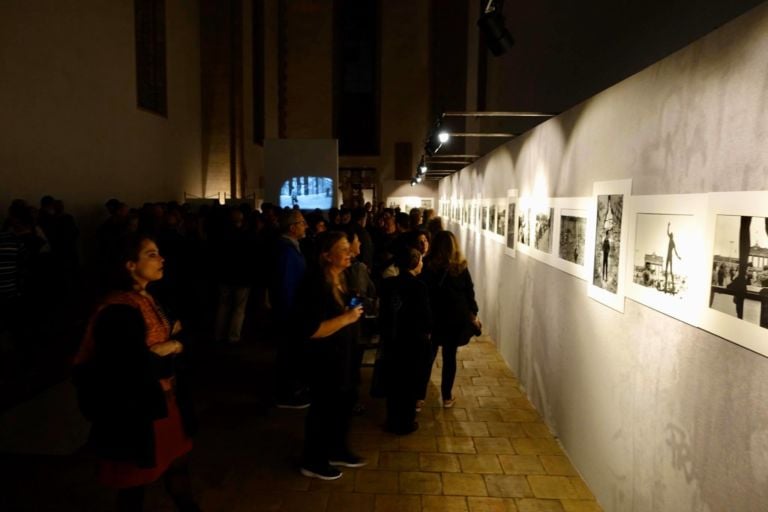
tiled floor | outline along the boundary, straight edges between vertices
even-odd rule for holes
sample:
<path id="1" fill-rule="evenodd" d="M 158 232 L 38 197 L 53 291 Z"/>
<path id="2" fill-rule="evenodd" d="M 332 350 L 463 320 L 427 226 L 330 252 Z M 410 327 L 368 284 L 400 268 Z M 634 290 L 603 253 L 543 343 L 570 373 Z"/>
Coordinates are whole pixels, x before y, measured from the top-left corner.
<path id="1" fill-rule="evenodd" d="M 459 367 L 455 390 L 458 399 L 453 409 L 443 409 L 438 399 L 439 368 L 435 368 L 426 406 L 419 415 L 420 429 L 410 436 L 399 437 L 382 432 L 383 402 L 366 397 L 367 413 L 354 419 L 350 439 L 352 448 L 369 459 L 368 467 L 346 471 L 340 480 L 328 482 L 305 478 L 298 473 L 305 411 L 280 410 L 263 406 L 258 397 L 268 396 L 265 352 L 245 346 L 210 360 L 212 378 L 204 388 L 201 410 L 202 429 L 195 448 L 192 463 L 195 488 L 205 511 L 250 512 L 262 511 L 365 512 L 456 511 L 479 512 L 503 511 L 590 512 L 602 510 L 519 387 L 517 382 L 490 342 L 474 342 L 459 352 Z M 93 460 L 82 454 L 63 457 L 0 456 L 0 472 L 13 468 L 17 476 L 10 481 L 16 496 L 3 510 L 109 510 L 112 494 L 92 483 Z M 160 485 L 154 485 L 148 497 L 147 510 L 168 511 L 173 510 Z M 365 386 L 370 376 L 370 369 L 364 369 Z"/>

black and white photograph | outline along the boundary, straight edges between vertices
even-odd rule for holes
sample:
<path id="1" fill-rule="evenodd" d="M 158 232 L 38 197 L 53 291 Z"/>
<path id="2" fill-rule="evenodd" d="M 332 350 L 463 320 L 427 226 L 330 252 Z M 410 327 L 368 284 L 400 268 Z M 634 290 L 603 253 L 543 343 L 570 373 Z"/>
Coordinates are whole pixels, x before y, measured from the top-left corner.
<path id="1" fill-rule="evenodd" d="M 534 223 L 534 248 L 545 253 L 550 253 L 552 248 L 553 221 L 554 213 L 554 208 L 539 208 L 534 211 L 532 215 L 535 215 Z"/>
<path id="2" fill-rule="evenodd" d="M 697 233 L 694 216 L 690 215 L 676 215 L 640 213 L 636 218 L 633 261 L 632 282 L 636 284 L 676 300 L 685 300 L 689 294 L 691 277 L 695 269 L 691 264 L 696 261 L 694 252 L 695 242 L 691 237 Z"/>
<path id="3" fill-rule="evenodd" d="M 530 209 L 525 208 L 521 208 L 520 213 L 518 217 L 518 223 L 517 227 L 518 235 L 518 242 L 523 245 L 530 246 L 530 234 L 529 223 Z"/>
<path id="4" fill-rule="evenodd" d="M 625 305 L 626 259 L 629 217 L 625 216 L 625 206 L 632 204 L 631 199 L 632 180 L 614 180 L 594 183 L 590 212 L 588 219 L 588 232 L 586 258 L 586 267 L 588 282 L 588 296 L 609 307 L 623 313 Z"/>
<path id="5" fill-rule="evenodd" d="M 560 228 L 558 254 L 561 259 L 565 260 L 577 265 L 583 266 L 585 261 L 586 238 L 587 232 L 587 224 L 586 211 L 581 215 L 577 215 L 578 212 L 561 211 L 560 218 Z"/>
<path id="6" fill-rule="evenodd" d="M 497 209 L 495 204 L 489 205 L 488 222 L 488 230 L 495 233 L 496 227 L 496 213 Z"/>
<path id="7" fill-rule="evenodd" d="M 496 234 L 504 238 L 505 232 L 506 210 L 504 204 L 498 204 L 496 212 L 497 212 L 496 219 Z"/>
<path id="8" fill-rule="evenodd" d="M 515 232 L 516 221 L 515 217 L 516 213 L 516 202 L 509 202 L 507 206 L 507 213 L 506 236 L 506 245 L 508 249 L 515 250 L 516 239 Z"/>
<path id="9" fill-rule="evenodd" d="M 627 284 L 626 295 L 633 300 L 685 322 L 696 325 L 701 314 L 704 295 L 708 293 L 707 283 L 703 278 L 706 265 L 704 227 L 708 197 L 704 194 L 682 194 L 678 195 L 634 196 L 630 206 L 625 207 L 624 214 L 627 221 L 626 229 L 629 235 L 626 245 L 627 255 L 624 275 Z"/>
<path id="10" fill-rule="evenodd" d="M 701 299 L 701 315 L 697 325 L 717 335 L 762 354 L 768 357 L 768 303 L 765 299 L 768 295 L 768 219 L 765 206 L 768 202 L 768 192 L 734 192 L 712 193 L 707 195 L 707 220 L 704 240 L 704 257 L 697 275 L 704 284 L 696 293 Z"/>
<path id="11" fill-rule="evenodd" d="M 591 269 L 588 264 L 592 260 L 589 251 L 592 245 L 590 235 L 592 231 L 591 208 L 594 204 L 592 197 L 565 197 L 551 199 L 551 205 L 555 211 L 553 218 L 554 227 L 552 236 L 553 246 L 548 263 L 553 266 L 579 279 L 591 282 Z"/>
<path id="12" fill-rule="evenodd" d="M 711 290 L 709 307 L 718 311 L 763 328 L 768 328 L 768 309 L 763 311 L 764 298 L 768 293 L 768 218 L 760 217 L 729 215 L 716 215 L 713 257 L 711 265 Z"/>
<path id="13" fill-rule="evenodd" d="M 508 189 L 506 194 L 505 207 L 507 217 L 505 225 L 505 231 L 503 236 L 505 237 L 505 245 L 504 250 L 505 254 L 516 259 L 517 232 L 516 234 L 517 220 L 517 205 L 518 201 L 517 197 L 518 189 Z"/>
<path id="14" fill-rule="evenodd" d="M 488 229 L 488 206 L 482 206 L 481 210 L 481 228 L 483 231 Z"/>
<path id="15" fill-rule="evenodd" d="M 621 231 L 624 198 L 623 194 L 597 195 L 597 210 L 595 240 L 595 253 L 593 276 L 593 285 L 612 293 L 617 293 L 620 267 Z"/>

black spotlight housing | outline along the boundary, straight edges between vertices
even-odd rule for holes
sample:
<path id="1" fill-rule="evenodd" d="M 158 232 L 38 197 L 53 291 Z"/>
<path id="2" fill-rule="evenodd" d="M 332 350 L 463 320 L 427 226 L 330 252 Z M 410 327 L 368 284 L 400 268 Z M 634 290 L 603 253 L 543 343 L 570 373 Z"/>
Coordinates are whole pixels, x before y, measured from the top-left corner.
<path id="1" fill-rule="evenodd" d="M 503 2 L 490 0 L 487 10 L 480 18 L 477 23 L 481 33 L 488 48 L 494 56 L 501 56 L 514 45 L 514 40 L 510 33 L 505 26 L 505 19 L 501 12 L 501 7 Z"/>
<path id="2" fill-rule="evenodd" d="M 439 139 L 437 132 L 432 132 L 427 139 L 425 143 L 424 150 L 426 154 L 430 156 L 434 156 L 438 152 L 442 146 L 442 144 Z"/>
<path id="3" fill-rule="evenodd" d="M 441 142 L 439 137 L 442 127 L 442 113 L 436 120 L 426 139 L 424 147 L 424 152 L 429 156 L 434 156 L 441 148 L 443 143 Z"/>

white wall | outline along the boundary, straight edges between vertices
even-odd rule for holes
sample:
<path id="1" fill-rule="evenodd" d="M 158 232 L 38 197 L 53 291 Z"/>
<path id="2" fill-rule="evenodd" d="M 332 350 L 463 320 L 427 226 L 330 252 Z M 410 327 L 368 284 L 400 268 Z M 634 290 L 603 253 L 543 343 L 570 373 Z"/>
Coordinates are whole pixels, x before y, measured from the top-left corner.
<path id="1" fill-rule="evenodd" d="M 768 359 L 701 330 L 682 323 L 627 299 L 623 315 L 586 297 L 586 283 L 519 253 L 515 260 L 503 255 L 503 245 L 454 226 L 468 255 L 477 287 L 482 319 L 501 352 L 607 512 L 768 511 Z M 439 196 L 502 197 L 508 188 L 519 188 L 519 194 L 546 197 L 591 196 L 593 181 L 632 178 L 634 195 L 767 189 L 768 185 L 768 9 L 766 3 L 671 56 L 498 149 L 456 175 L 441 182 Z"/>
<path id="2" fill-rule="evenodd" d="M 0 3 L 0 208 L 5 210 L 12 198 L 23 198 L 35 204 L 45 193 L 63 199 L 68 208 L 79 214 L 103 215 L 103 204 L 108 197 L 117 197 L 131 204 L 152 200 L 182 199 L 184 191 L 197 192 L 200 188 L 200 91 L 199 14 L 197 1 L 167 0 L 166 11 L 168 118 L 137 109 L 133 2 L 129 0 L 102 2 L 91 0 L 44 0 L 38 1 L 8 0 Z"/>

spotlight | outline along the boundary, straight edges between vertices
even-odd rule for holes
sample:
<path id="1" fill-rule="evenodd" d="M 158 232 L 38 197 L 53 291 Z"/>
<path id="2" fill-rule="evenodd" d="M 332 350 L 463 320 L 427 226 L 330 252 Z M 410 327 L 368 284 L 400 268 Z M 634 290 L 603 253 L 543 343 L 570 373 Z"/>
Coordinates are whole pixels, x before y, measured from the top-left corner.
<path id="1" fill-rule="evenodd" d="M 421 183 L 423 180 L 422 176 L 420 175 L 415 178 L 416 182 L 417 183 Z"/>
<path id="2" fill-rule="evenodd" d="M 419 166 L 418 165 L 417 171 L 417 175 L 421 175 L 426 174 L 427 170 L 428 172 L 428 167 L 425 161 L 425 159 L 423 155 L 422 155 Z"/>
<path id="3" fill-rule="evenodd" d="M 494 56 L 501 56 L 514 45 L 514 40 L 505 26 L 505 19 L 501 13 L 503 6 L 503 0 L 489 0 L 484 13 L 477 22 L 477 24 L 488 48 Z"/>
<path id="4" fill-rule="evenodd" d="M 425 143 L 424 150 L 427 155 L 432 156 L 439 151 L 443 143 L 448 141 L 449 137 L 446 131 L 442 129 L 442 113 L 437 119 L 430 133 L 429 134 Z"/>
<path id="5" fill-rule="evenodd" d="M 413 179 L 410 182 L 410 186 L 413 187 L 417 184 L 416 183 L 415 178 L 411 178 Z"/>

